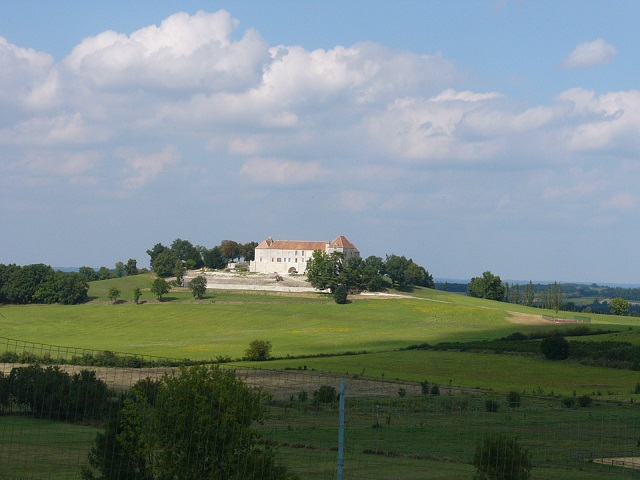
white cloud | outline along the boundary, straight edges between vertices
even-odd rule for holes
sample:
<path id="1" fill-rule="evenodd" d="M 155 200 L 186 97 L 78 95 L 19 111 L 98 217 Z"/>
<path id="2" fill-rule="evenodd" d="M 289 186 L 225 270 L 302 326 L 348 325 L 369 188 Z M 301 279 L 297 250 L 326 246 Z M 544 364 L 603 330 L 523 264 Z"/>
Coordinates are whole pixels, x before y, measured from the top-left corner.
<path id="1" fill-rule="evenodd" d="M 576 48 L 571 53 L 564 61 L 564 66 L 568 68 L 579 68 L 610 63 L 617 55 L 617 49 L 603 39 L 598 39 L 591 41 L 578 44 Z"/>
<path id="2" fill-rule="evenodd" d="M 241 167 L 241 173 L 251 179 L 254 183 L 263 184 L 290 185 L 298 185 L 322 179 L 327 173 L 322 167 L 319 162 L 303 162 L 271 158 L 256 158 L 248 161 Z"/>
<path id="3" fill-rule="evenodd" d="M 619 210 L 630 210 L 635 208 L 638 204 L 638 199 L 636 195 L 630 193 L 620 192 L 612 195 L 604 202 L 604 206 L 606 209 Z"/>
<path id="4" fill-rule="evenodd" d="M 167 167 L 176 165 L 180 162 L 181 158 L 180 154 L 175 146 L 167 146 L 160 151 L 151 154 L 143 155 L 128 151 L 123 151 L 119 152 L 118 156 L 124 159 L 126 164 L 125 174 L 126 176 L 122 183 L 126 190 L 137 189 L 142 187 L 164 172 Z"/>
<path id="5" fill-rule="evenodd" d="M 52 81 L 52 72 L 54 65 L 53 57 L 45 53 L 26 48 L 19 47 L 9 42 L 4 38 L 0 36 L 0 104 L 24 106 L 29 98 L 31 106 L 37 106 L 34 97 L 36 91 L 42 89 L 44 85 Z"/>
<path id="6" fill-rule="evenodd" d="M 185 13 L 177 13 L 164 20 L 159 26 L 153 25 L 143 28 L 128 35 L 110 31 L 83 40 L 64 61 L 67 68 L 77 76 L 88 79 L 99 88 L 134 89 L 143 86 L 147 88 L 165 90 L 187 90 L 208 92 L 221 89 L 236 90 L 244 88 L 259 80 L 262 67 L 267 58 L 266 46 L 258 34 L 252 30 L 247 31 L 239 41 L 232 41 L 231 36 L 238 24 L 225 10 L 214 13 L 199 12 L 192 16 Z"/>

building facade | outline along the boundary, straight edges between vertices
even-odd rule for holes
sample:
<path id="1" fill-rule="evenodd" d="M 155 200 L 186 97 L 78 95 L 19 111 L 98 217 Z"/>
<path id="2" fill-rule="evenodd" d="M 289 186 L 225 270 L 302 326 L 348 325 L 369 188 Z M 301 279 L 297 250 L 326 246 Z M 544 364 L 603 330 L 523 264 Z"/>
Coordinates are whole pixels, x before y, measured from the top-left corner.
<path id="1" fill-rule="evenodd" d="M 298 273 L 302 274 L 306 272 L 307 261 L 312 257 L 314 251 L 318 250 L 330 254 L 334 252 L 342 253 L 346 259 L 356 256 L 360 256 L 359 250 L 343 235 L 330 242 L 322 241 L 308 241 L 274 240 L 270 237 L 259 244 L 255 250 L 255 260 L 250 262 L 250 271 L 258 273 Z"/>

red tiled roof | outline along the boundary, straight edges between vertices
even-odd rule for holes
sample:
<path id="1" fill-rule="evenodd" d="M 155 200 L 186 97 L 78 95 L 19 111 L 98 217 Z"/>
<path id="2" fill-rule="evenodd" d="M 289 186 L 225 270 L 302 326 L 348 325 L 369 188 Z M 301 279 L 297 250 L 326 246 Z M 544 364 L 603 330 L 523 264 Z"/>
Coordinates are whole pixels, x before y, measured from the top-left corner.
<path id="1" fill-rule="evenodd" d="M 325 251 L 327 244 L 332 248 L 346 248 L 353 249 L 359 253 L 358 249 L 344 236 L 338 236 L 333 242 L 315 241 L 280 240 L 274 240 L 270 237 L 266 239 L 257 246 L 256 249 L 268 249 L 291 250 L 318 250 Z"/>

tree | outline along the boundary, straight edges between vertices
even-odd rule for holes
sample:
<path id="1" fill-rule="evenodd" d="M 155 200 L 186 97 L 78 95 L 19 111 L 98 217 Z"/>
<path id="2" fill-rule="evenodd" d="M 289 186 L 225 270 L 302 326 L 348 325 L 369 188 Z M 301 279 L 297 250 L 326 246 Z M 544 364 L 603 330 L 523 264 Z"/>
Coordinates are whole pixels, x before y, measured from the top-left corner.
<path id="1" fill-rule="evenodd" d="M 98 280 L 99 277 L 97 272 L 92 268 L 90 267 L 84 266 L 79 268 L 79 272 L 78 273 L 84 276 L 88 282 Z"/>
<path id="2" fill-rule="evenodd" d="M 142 294 L 140 287 L 136 287 L 133 290 L 134 303 L 138 304 Z"/>
<path id="3" fill-rule="evenodd" d="M 477 443 L 472 463 L 476 468 L 476 472 L 474 476 L 474 480 L 528 480 L 530 477 L 530 471 L 532 466 L 530 453 L 527 449 L 521 446 L 515 437 L 510 438 L 502 434 L 498 434 L 485 439 Z"/>
<path id="4" fill-rule="evenodd" d="M 199 250 L 191 244 L 191 242 L 177 238 L 172 242 L 171 249 L 180 261 L 186 264 L 187 262 L 195 268 L 199 268 L 203 266 L 203 261 Z"/>
<path id="5" fill-rule="evenodd" d="M 334 297 L 335 303 L 340 304 L 346 304 L 348 300 L 348 290 L 347 286 L 343 284 L 339 284 L 336 288 L 334 292 Z"/>
<path id="6" fill-rule="evenodd" d="M 472 278 L 468 285 L 467 292 L 469 296 L 498 301 L 504 301 L 505 291 L 504 286 L 499 276 L 494 275 L 489 271 L 484 272 L 482 277 L 476 277 Z"/>
<path id="7" fill-rule="evenodd" d="M 206 292 L 207 282 L 206 278 L 203 276 L 197 276 L 191 280 L 189 284 L 189 288 L 191 291 L 193 296 L 198 299 L 202 299 L 202 298 Z"/>
<path id="8" fill-rule="evenodd" d="M 108 293 L 108 298 L 115 304 L 120 296 L 121 292 L 117 287 L 113 286 L 109 288 Z"/>
<path id="9" fill-rule="evenodd" d="M 240 256 L 240 245 L 236 242 L 232 240 L 223 240 L 220 245 L 220 250 L 223 256 L 226 260 L 231 261 Z"/>
<path id="10" fill-rule="evenodd" d="M 117 278 L 124 276 L 125 270 L 125 266 L 123 262 L 119 261 L 115 263 L 114 274 L 114 276 Z"/>
<path id="11" fill-rule="evenodd" d="M 177 376 L 166 375 L 157 383 L 137 384 L 123 402 L 118 419 L 118 432 L 108 441 L 97 442 L 89 458 L 92 467 L 104 475 L 96 478 L 87 468 L 84 472 L 84 479 L 101 479 L 114 478 L 104 463 L 113 461 L 110 457 L 112 451 L 117 453 L 124 467 L 130 466 L 135 475 L 121 475 L 117 478 L 198 480 L 203 479 L 222 479 L 251 480 L 259 478 L 267 480 L 281 480 L 297 478 L 276 462 L 276 453 L 269 443 L 263 441 L 261 432 L 254 426 L 266 418 L 265 402 L 271 397 L 263 390 L 248 386 L 235 376 L 234 372 L 221 370 L 217 367 L 197 366 L 188 368 L 183 366 Z"/>
<path id="12" fill-rule="evenodd" d="M 415 263 L 412 259 L 408 259 L 403 256 L 392 255 L 388 255 L 384 265 L 384 271 L 391 280 L 393 286 L 400 289 L 410 287 L 411 285 L 422 286 L 429 288 L 434 288 L 435 286 L 432 276 L 421 266 Z"/>
<path id="13" fill-rule="evenodd" d="M 621 315 L 625 316 L 629 314 L 629 302 L 621 297 L 616 297 L 611 300 L 609 304 L 609 308 L 611 313 L 615 315 Z"/>
<path id="14" fill-rule="evenodd" d="M 129 276 L 137 275 L 139 272 L 137 266 L 137 261 L 134 259 L 129 259 L 125 265 L 124 267 L 126 275 Z"/>
<path id="15" fill-rule="evenodd" d="M 207 251 L 203 252 L 204 266 L 211 269 L 222 269 L 226 267 L 227 263 L 224 258 L 221 251 L 220 246 L 216 246 Z"/>
<path id="16" fill-rule="evenodd" d="M 170 287 L 167 281 L 162 278 L 158 277 L 153 282 L 151 288 L 151 292 L 156 296 L 159 301 L 162 301 L 162 296 L 170 291 Z"/>
<path id="17" fill-rule="evenodd" d="M 566 339 L 560 335 L 551 335 L 544 338 L 541 343 L 541 350 L 545 357 L 550 360 L 561 360 L 569 358 L 570 346 Z"/>
<path id="18" fill-rule="evenodd" d="M 156 243 L 153 248 L 146 251 L 146 252 L 150 257 L 150 264 L 152 264 L 161 253 L 169 249 L 169 248 L 165 246 L 160 243 Z"/>
<path id="19" fill-rule="evenodd" d="M 98 273 L 98 280 L 104 280 L 113 278 L 113 275 L 111 271 L 106 267 L 103 266 L 99 268 Z"/>
<path id="20" fill-rule="evenodd" d="M 249 348 L 245 352 L 245 358 L 250 361 L 264 361 L 269 359 L 271 355 L 272 346 L 271 342 L 264 340 L 254 340 L 249 344 Z"/>
<path id="21" fill-rule="evenodd" d="M 180 261 L 175 252 L 169 249 L 167 249 L 158 254 L 157 257 L 151 262 L 151 266 L 154 272 L 160 277 L 169 277 L 173 275 L 175 269 L 176 263 Z"/>
<path id="22" fill-rule="evenodd" d="M 335 252 L 328 254 L 323 251 L 317 250 L 313 252 L 311 259 L 307 261 L 307 279 L 315 289 L 322 290 L 328 290 L 333 294 L 338 284 L 347 282 L 346 278 L 338 279 L 343 269 L 343 258 L 342 254 Z"/>

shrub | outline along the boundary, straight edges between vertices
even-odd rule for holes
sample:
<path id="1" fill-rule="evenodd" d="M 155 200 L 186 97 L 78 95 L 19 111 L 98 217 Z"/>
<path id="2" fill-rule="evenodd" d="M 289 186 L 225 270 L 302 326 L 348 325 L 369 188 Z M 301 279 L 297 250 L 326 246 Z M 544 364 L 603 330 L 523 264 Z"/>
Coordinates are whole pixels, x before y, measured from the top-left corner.
<path id="1" fill-rule="evenodd" d="M 338 399 L 338 394 L 336 388 L 332 386 L 324 385 L 319 388 L 319 389 L 314 391 L 313 396 L 314 400 L 319 403 L 332 403 Z"/>
<path id="2" fill-rule="evenodd" d="M 435 396 L 439 396 L 440 394 L 440 390 L 438 385 L 435 384 L 431 387 L 430 391 L 430 395 Z"/>
<path id="3" fill-rule="evenodd" d="M 580 407 L 590 407 L 593 401 L 592 398 L 588 395 L 584 395 L 577 398 Z"/>
<path id="4" fill-rule="evenodd" d="M 513 391 L 512 391 L 507 394 L 507 401 L 510 407 L 519 407 L 521 404 L 521 397 L 520 393 Z"/>
<path id="5" fill-rule="evenodd" d="M 405 397 L 406 395 L 406 389 L 404 387 L 400 387 L 398 391 L 398 395 L 401 397 Z"/>
<path id="6" fill-rule="evenodd" d="M 264 340 L 254 340 L 249 344 L 249 348 L 245 352 L 245 358 L 250 361 L 264 361 L 269 359 L 271 355 L 272 346 L 271 342 Z"/>
<path id="7" fill-rule="evenodd" d="M 520 446 L 516 438 L 510 438 L 503 435 L 491 437 L 477 443 L 472 463 L 476 468 L 476 472 L 473 478 L 476 480 L 526 480 L 530 478 L 531 458 L 528 449 Z"/>
<path id="8" fill-rule="evenodd" d="M 426 381 L 420 382 L 421 390 L 422 395 L 428 395 L 429 393 L 429 382 L 425 380 Z"/>
<path id="9" fill-rule="evenodd" d="M 335 289 L 334 293 L 334 297 L 335 303 L 340 304 L 346 304 L 347 302 L 348 293 L 348 289 L 346 285 L 342 284 L 339 284 Z"/>
<path id="10" fill-rule="evenodd" d="M 573 397 L 566 397 L 562 399 L 562 403 L 563 407 L 568 408 L 572 408 L 574 407 L 576 403 L 576 399 Z"/>
<path id="11" fill-rule="evenodd" d="M 557 335 L 552 335 L 543 339 L 541 343 L 541 350 L 545 357 L 550 360 L 561 360 L 569 357 L 569 344 L 564 337 Z"/>
<path id="12" fill-rule="evenodd" d="M 486 400 L 485 403 L 485 410 L 488 412 L 497 412 L 499 409 L 499 402 L 495 400 Z"/>

